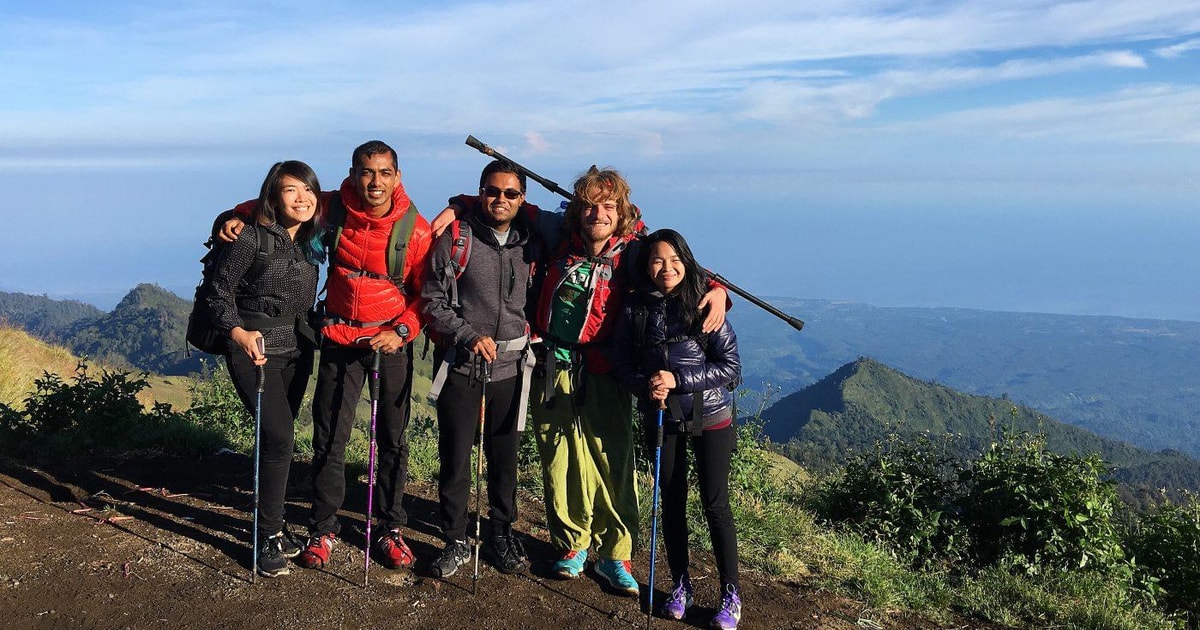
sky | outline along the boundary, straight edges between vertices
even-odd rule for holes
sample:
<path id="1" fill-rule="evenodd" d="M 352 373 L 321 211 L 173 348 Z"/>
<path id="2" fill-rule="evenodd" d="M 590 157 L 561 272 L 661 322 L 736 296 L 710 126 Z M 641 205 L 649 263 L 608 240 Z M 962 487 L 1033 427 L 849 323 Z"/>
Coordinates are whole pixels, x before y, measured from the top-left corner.
<path id="1" fill-rule="evenodd" d="M 592 163 L 624 172 L 651 227 L 675 227 L 687 236 L 701 262 L 757 295 L 845 300 L 887 306 L 932 306 L 1200 320 L 1200 212 L 1200 0 L 827 1 L 547 2 L 132 1 L 44 2 L 0 5 L 0 218 L 0 290 L 82 299 L 110 309 L 136 283 L 153 282 L 189 297 L 199 277 L 202 243 L 216 213 L 255 195 L 271 163 L 300 158 L 314 167 L 327 190 L 338 187 L 358 143 L 379 138 L 397 148 L 406 189 L 429 218 L 454 194 L 473 191 L 487 158 L 463 143 L 469 133 L 565 188 Z M 531 182 L 529 201 L 552 209 L 560 200 Z"/>

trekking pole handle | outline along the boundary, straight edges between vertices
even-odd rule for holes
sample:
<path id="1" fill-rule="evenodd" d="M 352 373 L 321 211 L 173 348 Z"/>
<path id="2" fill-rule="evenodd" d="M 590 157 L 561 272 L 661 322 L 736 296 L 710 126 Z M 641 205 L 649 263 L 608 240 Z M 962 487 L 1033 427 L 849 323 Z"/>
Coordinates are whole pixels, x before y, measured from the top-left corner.
<path id="1" fill-rule="evenodd" d="M 664 442 L 664 416 L 666 408 L 665 400 L 660 402 L 657 412 L 657 419 L 654 439 L 656 448 L 661 448 Z"/>
<path id="2" fill-rule="evenodd" d="M 555 182 L 541 176 L 500 153 L 491 147 L 475 138 L 473 135 L 468 135 L 465 143 L 475 149 L 486 155 L 503 161 L 508 163 L 521 172 L 527 177 L 534 180 L 549 190 L 560 195 L 569 200 L 574 200 L 574 195 L 561 187 Z"/>
<path id="3" fill-rule="evenodd" d="M 372 372 L 369 382 L 370 395 L 372 400 L 377 400 L 377 394 L 381 357 L 381 352 L 378 348 L 373 351 Z"/>
<path id="4" fill-rule="evenodd" d="M 257 375 L 256 392 L 261 395 L 265 390 L 265 370 L 263 365 L 257 366 Z M 260 356 L 265 356 L 265 341 L 263 337 L 260 336 L 255 338 L 256 348 Z"/>

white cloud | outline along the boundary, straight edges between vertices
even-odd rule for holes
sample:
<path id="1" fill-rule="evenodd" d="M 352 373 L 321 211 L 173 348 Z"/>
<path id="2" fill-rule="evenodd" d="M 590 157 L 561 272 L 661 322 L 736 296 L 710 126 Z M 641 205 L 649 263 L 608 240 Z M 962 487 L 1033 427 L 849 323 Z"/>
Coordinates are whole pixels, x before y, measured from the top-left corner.
<path id="1" fill-rule="evenodd" d="M 529 153 L 536 154 L 545 153 L 550 150 L 552 146 L 540 133 L 533 131 L 529 131 L 524 134 L 526 142 L 526 148 Z"/>
<path id="2" fill-rule="evenodd" d="M 884 129 L 894 133 L 914 134 L 935 132 L 950 137 L 974 136 L 1026 140 L 1050 140 L 1086 144 L 1115 143 L 1200 145 L 1200 86 L 1180 88 L 1167 85 L 1150 84 L 1127 88 L 1097 97 L 1044 99 L 1007 106 L 978 108 L 943 114 L 915 123 L 888 125 Z"/>
<path id="3" fill-rule="evenodd" d="M 1154 49 L 1155 54 L 1164 59 L 1173 59 L 1184 55 L 1200 48 L 1200 39 L 1191 39 L 1179 43 Z"/>
<path id="4" fill-rule="evenodd" d="M 66 17 L 0 20 L 0 77 L 16 97 L 0 108 L 0 150 L 38 152 L 57 145 L 87 146 L 220 144 L 241 148 L 302 136 L 311 142 L 367 132 L 384 136 L 431 136 L 477 132 L 503 136 L 529 154 L 629 148 L 644 156 L 666 156 L 678 136 L 725 137 L 747 124 L 775 126 L 780 132 L 836 130 L 843 125 L 880 119 L 883 103 L 948 94 L 974 87 L 1083 72 L 1109 72 L 1116 83 L 1133 79 L 1126 71 L 1148 68 L 1132 44 L 1182 37 L 1200 30 L 1200 9 L 1167 0 L 1089 0 L 1074 2 L 990 0 L 968 3 L 908 3 L 891 0 L 692 2 L 639 3 L 571 1 L 430 5 L 416 12 L 398 4 L 362 20 L 355 2 L 309 3 L 297 11 L 263 10 L 233 2 L 134 12 L 110 23 Z"/>

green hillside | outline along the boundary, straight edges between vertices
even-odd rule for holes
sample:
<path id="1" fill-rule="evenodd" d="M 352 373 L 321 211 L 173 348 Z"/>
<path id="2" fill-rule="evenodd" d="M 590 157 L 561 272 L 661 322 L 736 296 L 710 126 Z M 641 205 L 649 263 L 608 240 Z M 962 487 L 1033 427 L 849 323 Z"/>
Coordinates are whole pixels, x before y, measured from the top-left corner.
<path id="1" fill-rule="evenodd" d="M 154 284 L 140 284 L 127 294 L 112 312 L 73 328 L 64 343 L 75 353 L 115 364 L 162 374 L 186 374 L 200 370 L 200 354 L 193 351 L 190 357 L 185 341 L 186 323 L 191 307 L 190 302 Z"/>
<path id="2" fill-rule="evenodd" d="M 1156 453 L 1098 435 L 1058 421 L 1008 400 L 963 394 L 945 386 L 912 378 L 871 359 L 861 358 L 842 367 L 811 386 L 780 400 L 763 413 L 766 434 L 788 455 L 808 468 L 825 469 L 844 462 L 849 455 L 866 449 L 894 434 L 907 441 L 921 435 L 946 438 L 947 449 L 965 456 L 983 451 L 1003 430 L 1046 434 L 1048 449 L 1062 454 L 1079 455 L 1098 453 L 1115 468 L 1114 475 L 1134 495 L 1160 488 L 1200 490 L 1200 462 L 1178 452 L 1166 451 Z"/>
<path id="3" fill-rule="evenodd" d="M 1095 433 L 1151 449 L 1175 449 L 1200 458 L 1200 389 L 1194 376 L 1200 361 L 1200 322 L 1003 312 L 950 308 L 900 308 L 821 300 L 771 298 L 778 307 L 807 321 L 800 334 L 753 306 L 739 304 L 729 313 L 739 337 L 745 387 L 763 392 L 767 387 L 786 395 L 811 384 L 859 356 L 870 356 L 917 378 L 936 381 L 966 393 L 1009 399 Z"/>

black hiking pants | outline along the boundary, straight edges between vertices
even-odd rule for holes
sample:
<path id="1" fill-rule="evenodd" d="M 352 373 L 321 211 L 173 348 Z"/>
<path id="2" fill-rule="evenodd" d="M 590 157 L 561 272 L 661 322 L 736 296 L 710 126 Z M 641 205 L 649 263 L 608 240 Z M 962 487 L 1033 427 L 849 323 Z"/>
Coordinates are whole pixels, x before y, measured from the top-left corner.
<path id="1" fill-rule="evenodd" d="M 665 433 L 661 457 L 660 487 L 663 540 L 673 581 L 688 571 L 689 561 L 686 507 L 688 488 L 688 465 L 687 446 L 690 441 L 694 452 L 702 508 L 708 525 L 711 542 L 721 583 L 738 586 L 738 557 L 735 525 L 729 501 L 729 479 L 731 458 L 737 439 L 737 428 L 732 424 L 724 428 L 705 431 L 698 436 L 685 433 L 669 432 Z M 650 440 L 648 453 L 653 457 L 654 445 Z"/>
<path id="2" fill-rule="evenodd" d="M 369 348 L 349 347 L 326 344 L 319 353 L 317 382 L 313 403 L 313 460 L 312 471 L 313 505 L 308 527 L 311 535 L 341 532 L 336 514 L 346 497 L 345 452 L 355 420 L 355 409 L 370 377 L 374 353 Z M 378 406 L 376 426 L 376 481 L 373 502 L 374 517 L 385 531 L 407 525 L 407 517 L 402 501 L 407 480 L 409 450 L 406 437 L 412 372 L 410 344 L 394 354 L 383 354 L 381 358 Z"/>
<path id="3" fill-rule="evenodd" d="M 294 448 L 294 426 L 313 367 L 313 351 L 309 349 L 295 349 L 282 355 L 269 355 L 264 368 L 264 390 L 262 394 L 261 433 L 259 447 L 259 534 L 265 537 L 279 532 L 284 524 L 284 509 L 287 484 Z M 250 414 L 255 414 L 257 394 L 257 368 L 240 348 L 235 348 L 226 358 L 226 364 L 237 393 Z"/>
<path id="4" fill-rule="evenodd" d="M 437 402 L 439 464 L 439 505 L 443 531 L 447 541 L 466 539 L 472 467 L 471 453 L 478 436 L 482 388 L 478 380 L 450 371 Z M 520 375 L 487 384 L 484 432 L 484 447 L 489 513 L 494 533 L 510 526 L 517 517 L 516 496 L 518 457 L 522 433 L 517 431 L 518 414 L 526 413 L 519 406 Z"/>

